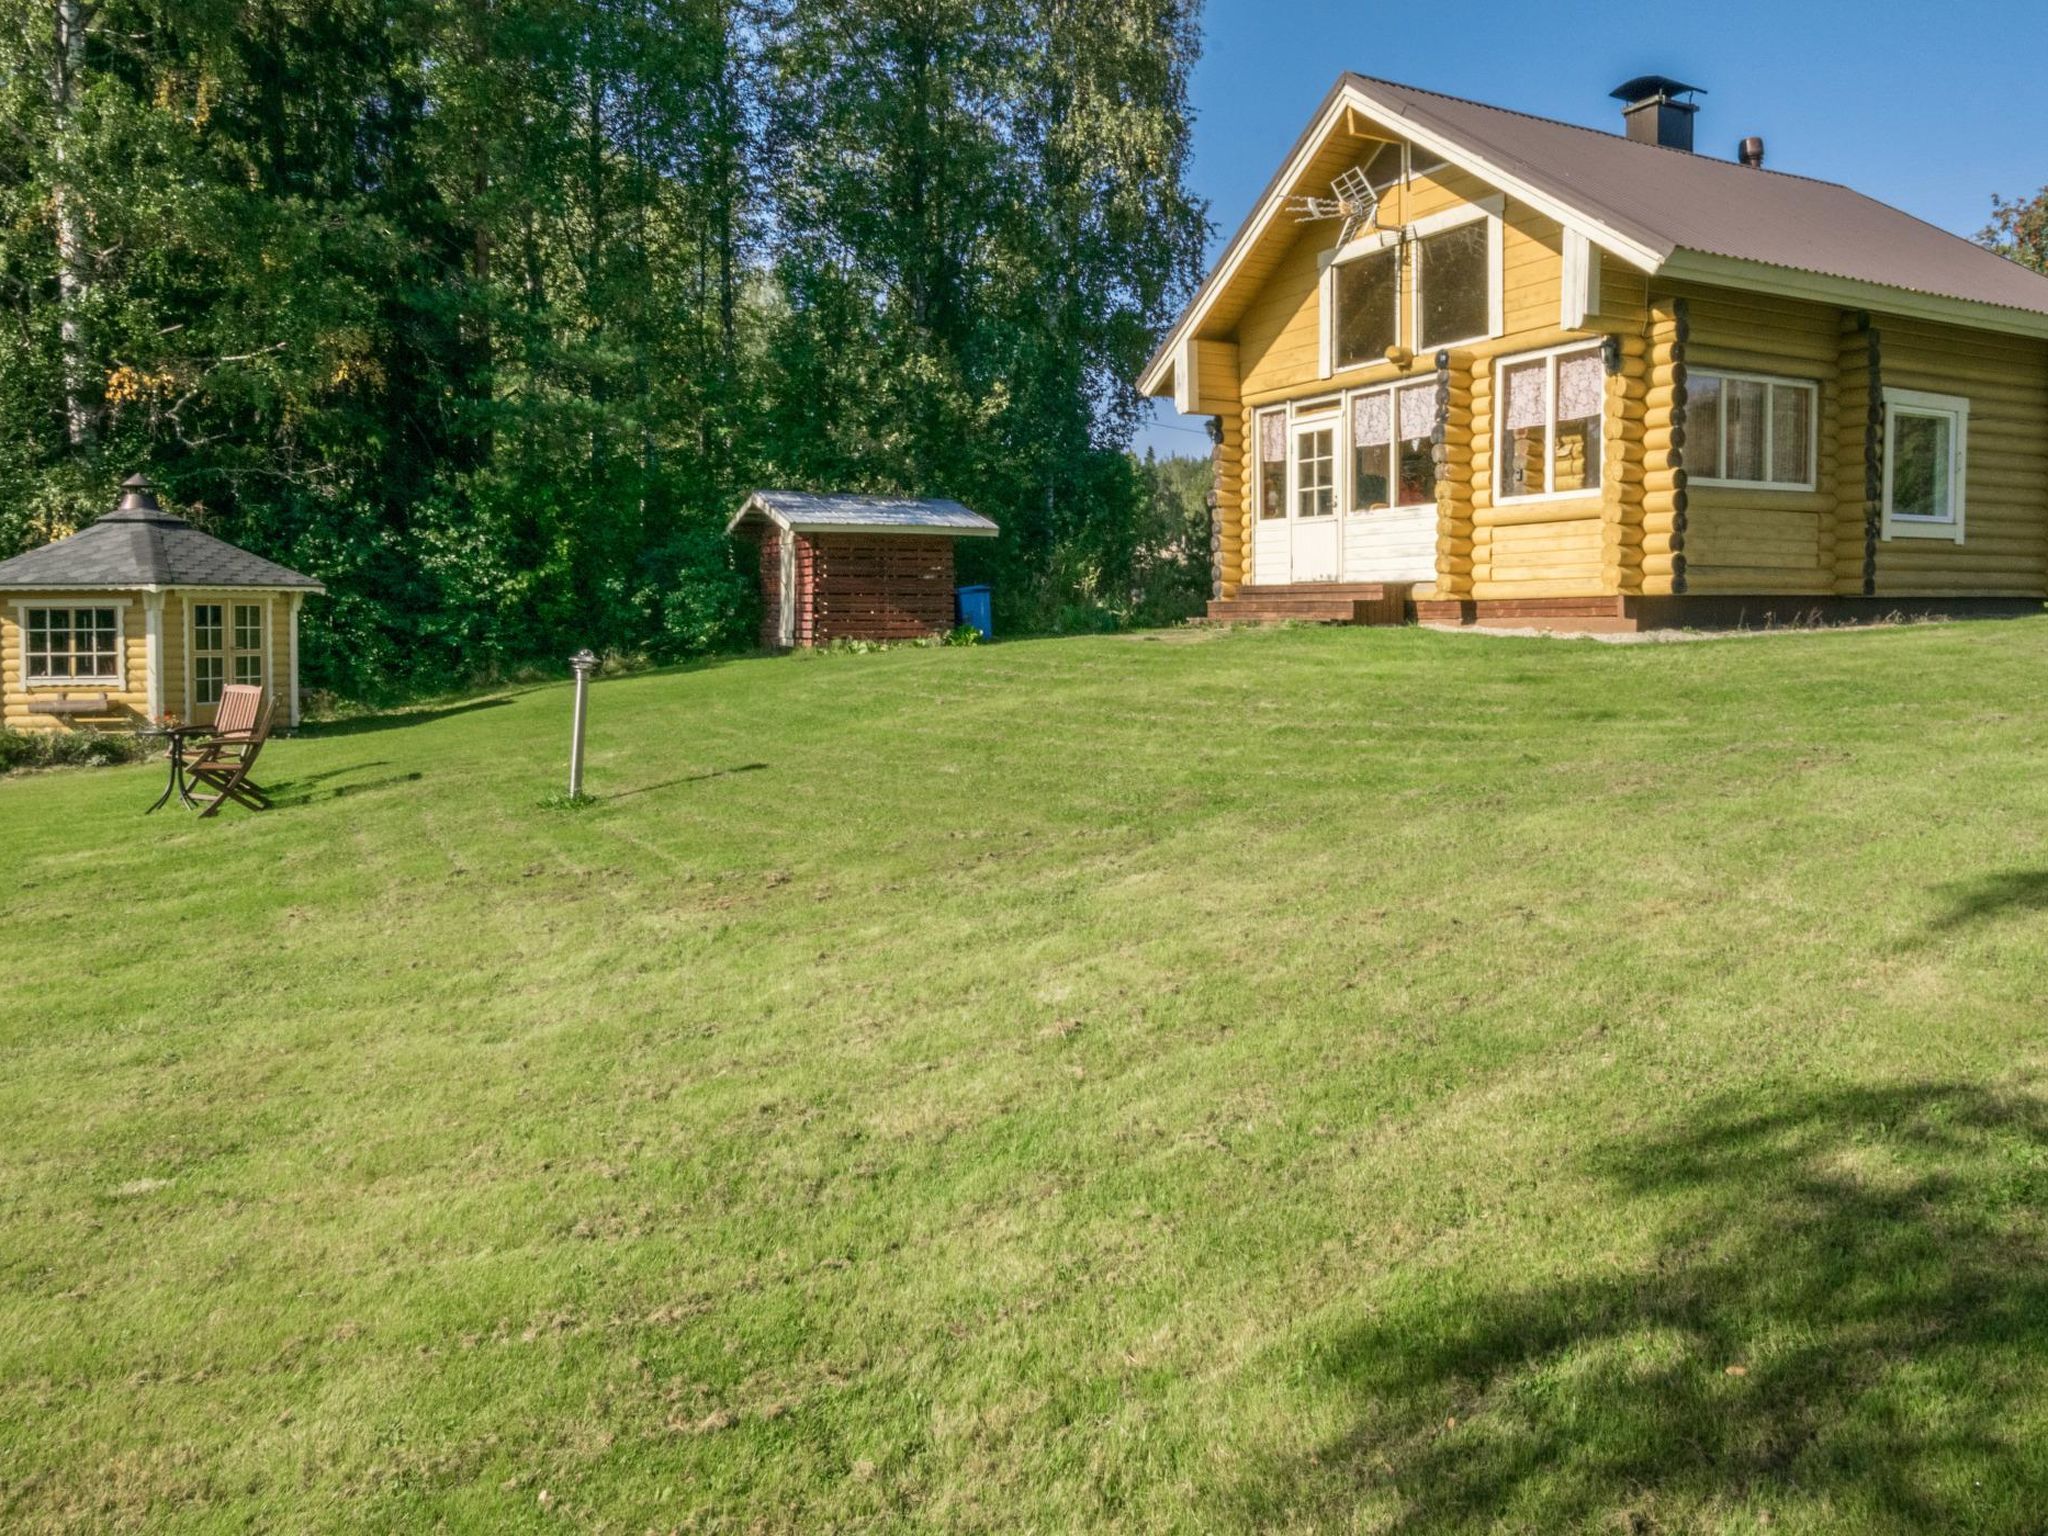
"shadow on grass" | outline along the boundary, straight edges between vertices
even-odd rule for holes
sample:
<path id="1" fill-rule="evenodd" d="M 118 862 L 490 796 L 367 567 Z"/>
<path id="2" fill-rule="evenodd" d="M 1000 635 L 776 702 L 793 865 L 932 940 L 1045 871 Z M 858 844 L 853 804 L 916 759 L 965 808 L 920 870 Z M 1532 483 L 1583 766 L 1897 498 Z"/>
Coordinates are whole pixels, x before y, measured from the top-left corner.
<path id="1" fill-rule="evenodd" d="M 768 764 L 753 762 L 641 786 L 599 796 L 598 800 L 610 802 L 690 784 L 742 774 L 767 770 Z"/>
<path id="2" fill-rule="evenodd" d="M 285 809 L 305 806 L 322 801 L 342 798 L 378 789 L 418 782 L 424 776 L 419 770 L 368 780 L 357 780 L 334 784 L 323 783 L 337 776 L 333 774 L 316 775 L 305 779 L 282 781 L 270 787 L 272 809 Z"/>
<path id="3" fill-rule="evenodd" d="M 499 694 L 442 706 L 354 716 L 330 721 L 303 724 L 296 733 L 309 739 L 326 739 L 421 725 L 482 710 L 506 706 L 513 702 L 513 695 Z"/>
<path id="4" fill-rule="evenodd" d="M 1949 931 L 2011 912 L 2048 911 L 2048 870 L 2009 870 L 1985 876 L 1973 881 L 1950 884 L 1936 888 L 1950 901 L 1950 908 L 1930 925 L 1936 931 Z"/>
<path id="5" fill-rule="evenodd" d="M 1309 1457 L 1267 1466 L 1245 1489 L 1247 1523 L 1338 1527 L 1370 1510 L 1373 1529 L 1669 1530 L 1761 1525 L 1902 1532 L 2035 1530 L 2048 1502 L 2048 1457 L 2039 1448 L 2039 1394 L 2048 1368 L 2048 1261 L 2038 1230 L 2048 1190 L 2048 1113 L 2035 1098 L 1962 1084 L 1805 1094 L 1762 1113 L 1723 1108 L 1669 1137 L 1613 1145 L 1594 1160 L 1617 1199 L 1674 1214 L 1652 1259 L 1619 1268 L 1574 1255 L 1564 1276 L 1509 1289 L 1412 1291 L 1361 1326 L 1313 1341 L 1317 1372 L 1354 1426 Z"/>

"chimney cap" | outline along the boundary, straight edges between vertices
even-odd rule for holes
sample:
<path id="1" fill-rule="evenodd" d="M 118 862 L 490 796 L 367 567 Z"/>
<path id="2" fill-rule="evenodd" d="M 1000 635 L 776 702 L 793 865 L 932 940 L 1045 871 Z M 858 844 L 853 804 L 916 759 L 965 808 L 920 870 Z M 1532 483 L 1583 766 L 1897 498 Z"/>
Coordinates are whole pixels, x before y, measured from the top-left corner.
<path id="1" fill-rule="evenodd" d="M 1705 88 L 1687 84 L 1665 75 L 1647 74 L 1627 80 L 1610 93 L 1613 98 L 1632 104 L 1654 100 L 1660 97 L 1674 97 L 1684 94 L 1706 94 Z"/>
<path id="2" fill-rule="evenodd" d="M 1741 141 L 1738 148 L 1738 154 L 1741 165 L 1751 168 L 1762 168 L 1765 160 L 1765 140 L 1759 136 L 1748 136 Z"/>

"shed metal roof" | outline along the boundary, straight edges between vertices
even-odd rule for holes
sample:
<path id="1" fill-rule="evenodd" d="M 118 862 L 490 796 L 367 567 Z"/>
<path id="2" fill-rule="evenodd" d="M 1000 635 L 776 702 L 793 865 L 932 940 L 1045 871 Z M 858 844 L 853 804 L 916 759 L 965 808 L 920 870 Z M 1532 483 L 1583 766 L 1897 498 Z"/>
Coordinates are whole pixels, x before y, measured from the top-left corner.
<path id="1" fill-rule="evenodd" d="M 954 500 L 757 490 L 729 521 L 728 532 L 751 514 L 760 514 L 779 525 L 801 533 L 855 530 L 982 537 L 994 536 L 999 531 L 995 523 Z"/>
<path id="2" fill-rule="evenodd" d="M 320 582 L 209 535 L 159 506 L 146 479 L 137 475 L 125 483 L 122 503 L 78 533 L 0 563 L 0 590 L 118 590 L 183 587 L 222 588 L 262 588 L 323 592 Z"/>

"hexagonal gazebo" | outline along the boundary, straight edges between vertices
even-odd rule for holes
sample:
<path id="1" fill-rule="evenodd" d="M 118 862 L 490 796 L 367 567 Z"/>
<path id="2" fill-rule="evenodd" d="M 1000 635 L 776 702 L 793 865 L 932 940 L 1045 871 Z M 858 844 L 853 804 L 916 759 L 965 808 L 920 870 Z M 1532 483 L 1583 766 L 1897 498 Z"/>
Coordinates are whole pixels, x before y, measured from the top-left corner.
<path id="1" fill-rule="evenodd" d="M 319 582 L 206 534 L 158 504 L 147 478 L 130 477 L 119 505 L 78 533 L 0 563 L 0 723 L 11 729 L 91 728 L 135 729 L 170 714 L 190 723 L 207 723 L 226 683 L 260 683 L 274 702 L 276 725 L 299 722 L 298 618 L 305 595 L 325 591 Z"/>

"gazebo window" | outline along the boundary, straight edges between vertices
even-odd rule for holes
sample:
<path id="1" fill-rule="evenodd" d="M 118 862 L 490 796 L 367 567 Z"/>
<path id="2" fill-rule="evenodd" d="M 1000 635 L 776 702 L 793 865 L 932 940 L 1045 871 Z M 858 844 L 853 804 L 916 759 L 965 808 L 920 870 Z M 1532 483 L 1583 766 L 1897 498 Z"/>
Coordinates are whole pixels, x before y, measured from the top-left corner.
<path id="1" fill-rule="evenodd" d="M 260 604 L 236 604 L 234 611 L 234 644 L 233 667 L 235 680 L 238 684 L 261 685 L 263 681 L 263 626 L 264 610 Z"/>
<path id="2" fill-rule="evenodd" d="M 31 607 L 24 611 L 24 655 L 27 678 L 32 682 L 66 682 L 121 683 L 120 628 L 117 610 L 112 607 Z"/>
<path id="3" fill-rule="evenodd" d="M 225 681 L 226 661 L 224 650 L 224 606 L 217 603 L 198 603 L 192 609 L 194 704 L 208 707 L 219 702 Z"/>

